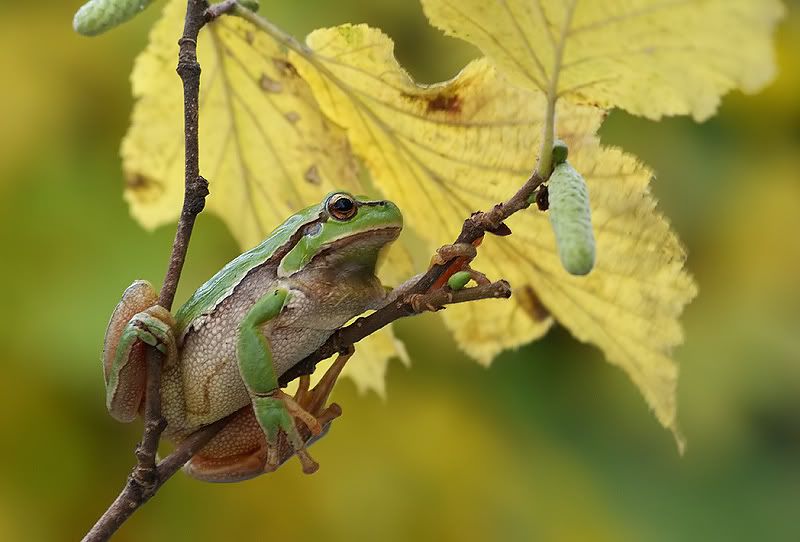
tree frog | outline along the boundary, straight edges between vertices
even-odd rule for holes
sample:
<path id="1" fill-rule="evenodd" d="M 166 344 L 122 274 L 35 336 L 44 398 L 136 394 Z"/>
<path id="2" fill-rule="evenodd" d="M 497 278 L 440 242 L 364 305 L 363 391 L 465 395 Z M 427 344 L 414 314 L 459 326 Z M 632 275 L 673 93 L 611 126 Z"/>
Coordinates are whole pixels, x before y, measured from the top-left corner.
<path id="1" fill-rule="evenodd" d="M 324 343 L 336 329 L 366 310 L 379 308 L 392 297 L 374 274 L 379 252 L 399 236 L 403 223 L 401 211 L 390 201 L 364 199 L 336 191 L 319 203 L 290 217 L 257 246 L 235 258 L 196 291 L 173 315 L 159 304 L 155 289 L 146 281 L 135 281 L 124 293 L 111 318 L 105 337 L 103 358 L 107 408 L 115 419 L 125 422 L 133 421 L 143 408 L 146 374 L 145 352 L 149 345 L 165 353 L 161 386 L 162 411 L 167 423 L 164 436 L 178 443 L 197 429 L 236 412 L 230 423 L 186 465 L 187 473 L 208 481 L 237 481 L 276 469 L 276 448 L 280 434 L 284 434 L 307 473 L 318 467 L 308 453 L 295 425 L 295 418 L 317 435 L 321 429 L 318 419 L 278 387 L 279 376 Z"/>

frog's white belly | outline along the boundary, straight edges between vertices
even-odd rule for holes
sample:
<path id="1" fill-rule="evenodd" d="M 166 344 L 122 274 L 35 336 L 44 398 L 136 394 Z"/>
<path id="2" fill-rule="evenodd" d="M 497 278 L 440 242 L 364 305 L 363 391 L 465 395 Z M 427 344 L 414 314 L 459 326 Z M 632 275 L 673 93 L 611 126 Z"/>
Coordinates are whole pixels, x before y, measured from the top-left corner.
<path id="1" fill-rule="evenodd" d="M 185 434 L 234 412 L 250 402 L 249 395 L 240 375 L 236 352 L 239 324 L 257 301 L 276 287 L 277 281 L 267 276 L 252 275 L 237 287 L 236 294 L 225 299 L 216 307 L 212 319 L 198 326 L 187 334 L 180 349 L 180 361 L 172 367 L 166 368 L 162 379 L 162 396 L 164 415 L 168 422 L 167 435 Z M 297 280 L 282 285 L 290 288 L 290 298 L 280 315 L 263 325 L 261 329 L 269 343 L 275 374 L 279 376 L 321 346 L 338 327 L 368 308 L 385 295 L 381 284 L 373 277 L 358 288 L 343 287 L 327 277 L 313 277 L 313 284 L 326 284 L 316 292 Z M 265 269 L 258 271 L 266 275 L 273 271 Z"/>
<path id="2" fill-rule="evenodd" d="M 185 433 L 217 420 L 250 403 L 249 395 L 240 375 L 236 355 L 236 334 L 216 335 L 210 328 L 206 334 L 201 330 L 185 343 L 182 362 L 164 374 L 162 395 L 169 394 L 176 400 L 164 401 L 172 407 L 164 411 L 168 424 L 168 433 Z M 322 345 L 331 334 L 331 330 L 322 330 L 284 327 L 265 331 L 270 344 L 276 374 L 280 375 Z"/>

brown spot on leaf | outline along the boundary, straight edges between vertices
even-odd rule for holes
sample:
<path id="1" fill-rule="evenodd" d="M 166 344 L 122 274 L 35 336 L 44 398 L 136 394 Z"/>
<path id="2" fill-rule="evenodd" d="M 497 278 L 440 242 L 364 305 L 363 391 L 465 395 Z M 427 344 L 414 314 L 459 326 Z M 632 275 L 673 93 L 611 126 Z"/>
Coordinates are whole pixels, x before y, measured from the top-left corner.
<path id="1" fill-rule="evenodd" d="M 524 311 L 530 318 L 536 322 L 541 322 L 547 319 L 550 315 L 550 313 L 539 298 L 532 286 L 527 285 L 514 291 L 514 296 Z"/>
<path id="2" fill-rule="evenodd" d="M 313 185 L 320 185 L 322 181 L 319 172 L 317 165 L 313 165 L 304 173 L 304 179 L 308 182 Z"/>
<path id="3" fill-rule="evenodd" d="M 247 31 L 245 34 L 245 38 L 246 42 L 250 45 L 253 45 L 255 38 L 255 34 L 251 31 Z"/>
<path id="4" fill-rule="evenodd" d="M 283 76 L 290 77 L 298 77 L 299 75 L 294 65 L 290 62 L 286 60 L 278 58 L 273 58 L 273 63 L 276 68 Z"/>
<path id="5" fill-rule="evenodd" d="M 399 93 L 402 97 L 410 102 L 422 103 L 428 112 L 440 111 L 452 113 L 460 113 L 462 109 L 463 101 L 455 88 L 450 88 L 445 91 L 440 92 L 434 95 L 422 95 L 405 92 Z"/>
<path id="6" fill-rule="evenodd" d="M 433 97 L 426 97 L 427 103 L 427 109 L 429 112 L 434 111 L 442 111 L 454 113 L 460 113 L 461 111 L 462 102 L 461 97 L 457 94 L 450 94 L 440 93 Z"/>
<path id="7" fill-rule="evenodd" d="M 285 118 L 291 123 L 293 124 L 300 120 L 300 114 L 294 111 L 290 111 L 285 114 Z"/>
<path id="8" fill-rule="evenodd" d="M 153 183 L 152 179 L 137 173 L 130 173 L 125 176 L 125 184 L 126 188 L 132 190 L 136 191 L 141 190 L 146 190 L 155 184 Z"/>
<path id="9" fill-rule="evenodd" d="M 262 74 L 259 83 L 260 87 L 265 91 L 275 93 L 281 92 L 283 87 L 281 83 L 271 78 L 265 74 Z"/>

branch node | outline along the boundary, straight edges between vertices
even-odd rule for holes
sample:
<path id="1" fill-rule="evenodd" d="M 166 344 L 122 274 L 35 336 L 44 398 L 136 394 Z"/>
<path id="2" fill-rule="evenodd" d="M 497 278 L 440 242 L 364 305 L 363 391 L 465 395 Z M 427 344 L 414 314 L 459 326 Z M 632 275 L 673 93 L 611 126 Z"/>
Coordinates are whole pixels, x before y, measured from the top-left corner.
<path id="1" fill-rule="evenodd" d="M 238 5 L 237 0 L 224 0 L 224 1 L 214 4 L 204 11 L 204 18 L 207 23 L 211 22 L 224 14 L 232 12 Z"/>
<path id="2" fill-rule="evenodd" d="M 210 194 L 208 181 L 201 176 L 198 176 L 186 184 L 185 197 L 186 203 L 184 211 L 190 215 L 197 215 L 205 209 L 206 197 Z"/>
<path id="3" fill-rule="evenodd" d="M 176 70 L 182 79 L 186 79 L 192 77 L 199 78 L 201 72 L 201 68 L 199 63 L 189 60 L 185 60 L 181 58 L 178 63 Z"/>
<path id="4" fill-rule="evenodd" d="M 209 8 L 207 0 L 188 0 L 183 35 L 180 39 L 177 70 L 184 87 L 185 157 L 185 199 L 176 233 L 167 273 L 159 297 L 159 304 L 167 309 L 171 308 L 196 216 L 204 209 L 209 184 L 199 173 L 199 80 L 201 68 L 196 56 L 198 32 L 206 23 L 238 6 L 235 0 L 225 0 Z M 129 475 L 125 487 L 83 540 L 89 542 L 107 539 L 182 466 L 232 419 L 236 413 L 205 426 L 183 440 L 172 453 L 156 464 L 158 443 L 166 423 L 161 414 L 160 396 L 161 356 L 155 351 L 148 359 L 148 395 L 143 438 L 136 450 L 137 464 Z M 504 280 L 455 291 L 445 288 L 432 288 L 436 282 L 456 261 L 455 257 L 444 263 L 431 266 L 404 296 L 348 326 L 339 329 L 318 349 L 282 374 L 278 381 L 282 387 L 295 378 L 313 372 L 317 363 L 336 353 L 348 353 L 355 343 L 396 320 L 425 310 L 436 311 L 448 304 L 494 298 L 507 298 L 511 296 L 511 286 Z M 529 197 L 546 179 L 535 171 L 517 193 L 504 203 L 495 205 L 488 212 L 476 212 L 463 222 L 462 229 L 455 243 L 473 244 L 487 232 L 503 235 L 510 234 L 510 229 L 502 222 L 513 214 L 530 206 Z M 333 403 L 328 410 L 335 417 L 342 411 Z M 292 451 L 287 448 L 286 457 L 291 457 Z"/>

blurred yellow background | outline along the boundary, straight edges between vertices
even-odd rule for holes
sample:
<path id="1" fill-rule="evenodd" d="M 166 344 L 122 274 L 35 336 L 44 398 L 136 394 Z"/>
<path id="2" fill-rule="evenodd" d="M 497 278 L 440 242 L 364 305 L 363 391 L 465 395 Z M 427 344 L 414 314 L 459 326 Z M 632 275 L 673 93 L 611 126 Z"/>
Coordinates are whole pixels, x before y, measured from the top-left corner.
<path id="1" fill-rule="evenodd" d="M 358 395 L 349 381 L 334 394 L 346 414 L 313 450 L 322 467 L 315 476 L 304 476 L 295 460 L 274 474 L 240 484 L 212 485 L 178 475 L 120 531 L 117 540 L 203 540 L 258 539 L 325 540 L 800 541 L 800 70 L 800 14 L 791 8 L 777 35 L 779 78 L 759 96 L 727 95 L 718 116 L 701 125 L 683 118 L 655 123 L 613 112 L 601 132 L 604 141 L 636 154 L 660 173 L 653 190 L 691 253 L 688 265 L 700 284 L 700 295 L 685 313 L 687 344 L 676 352 L 682 368 L 679 391 L 680 419 L 688 440 L 687 455 L 679 459 L 669 433 L 661 429 L 624 373 L 604 363 L 600 353 L 557 328 L 542 341 L 500 357 L 488 371 L 458 353 L 436 315 L 427 315 L 397 326 L 414 362 L 411 370 L 393 363 L 387 384 L 388 400 Z M 123 202 L 118 148 L 131 107 L 128 73 L 160 6 L 106 36 L 88 40 L 71 32 L 71 16 L 81 1 L 4 3 L 0 37 L 0 240 L 6 251 L 0 273 L 4 285 L 0 329 L 5 361 L 0 386 L 0 540 L 66 540 L 79 538 L 120 490 L 131 465 L 140 425 L 119 425 L 106 414 L 99 356 L 106 320 L 123 289 L 135 278 L 163 279 L 173 227 L 147 234 L 132 221 Z M 377 2 L 306 0 L 299 2 L 262 1 L 262 13 L 299 37 L 314 28 L 351 21 L 380 26 L 396 40 L 399 59 L 424 83 L 448 78 L 478 52 L 428 26 L 417 3 L 401 0 Z M 202 214 L 193 239 L 179 301 L 239 251 L 217 218 Z"/>

